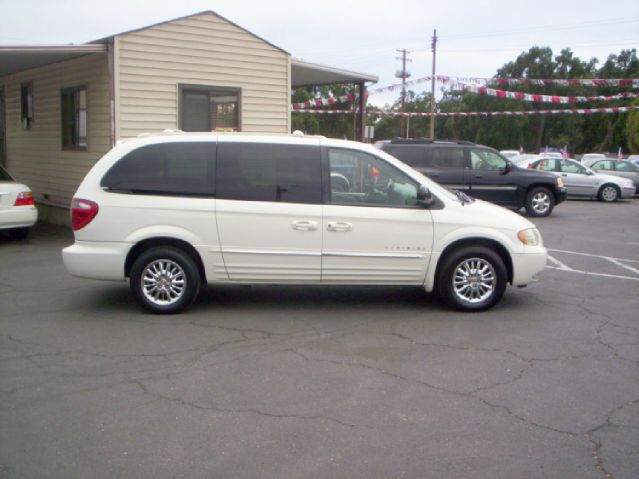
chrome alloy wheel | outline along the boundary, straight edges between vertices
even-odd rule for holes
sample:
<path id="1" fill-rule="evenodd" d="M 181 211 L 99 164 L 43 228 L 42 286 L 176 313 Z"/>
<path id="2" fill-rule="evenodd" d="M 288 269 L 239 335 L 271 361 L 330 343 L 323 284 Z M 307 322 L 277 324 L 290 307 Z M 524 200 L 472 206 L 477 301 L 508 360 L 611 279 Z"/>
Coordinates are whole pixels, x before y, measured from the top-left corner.
<path id="1" fill-rule="evenodd" d="M 601 195 L 602 199 L 607 202 L 612 202 L 616 200 L 618 195 L 616 190 L 615 187 L 611 186 L 607 186 L 602 189 Z"/>
<path id="2" fill-rule="evenodd" d="M 533 210 L 538 214 L 544 214 L 549 209 L 551 200 L 548 193 L 543 191 L 539 191 L 533 195 L 531 201 Z"/>
<path id="3" fill-rule="evenodd" d="M 172 260 L 164 259 L 160 259 L 150 262 L 144 269 L 141 276 L 141 285 L 142 291 L 147 300 L 154 304 L 162 306 L 174 304 L 183 296 L 186 288 L 186 276 L 184 271 L 181 266 Z"/>
<path id="4" fill-rule="evenodd" d="M 484 301 L 493 293 L 496 283 L 496 274 L 492 264 L 484 259 L 475 257 L 464 260 L 455 268 L 453 278 L 453 287 L 455 295 L 464 302 L 473 303 L 478 303 Z"/>

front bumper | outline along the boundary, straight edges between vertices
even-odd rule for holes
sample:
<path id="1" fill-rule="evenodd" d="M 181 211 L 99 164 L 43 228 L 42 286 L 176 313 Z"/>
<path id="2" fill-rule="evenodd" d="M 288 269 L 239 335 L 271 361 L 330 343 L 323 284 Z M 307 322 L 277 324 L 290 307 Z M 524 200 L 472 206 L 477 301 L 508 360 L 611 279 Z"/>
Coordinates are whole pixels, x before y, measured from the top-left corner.
<path id="1" fill-rule="evenodd" d="M 620 197 L 624 199 L 628 198 L 632 198 L 637 192 L 636 187 L 635 189 L 634 185 L 631 187 L 627 187 L 621 188 L 621 192 Z"/>
<path id="2" fill-rule="evenodd" d="M 547 254 L 545 248 L 541 247 L 536 247 L 537 251 L 523 254 L 512 254 L 513 272 L 513 286 L 524 286 L 532 283 L 537 280 L 537 275 L 543 271 L 547 262 Z"/>
<path id="3" fill-rule="evenodd" d="M 568 191 L 566 187 L 561 187 L 563 188 L 558 188 L 556 198 L 556 204 L 558 204 L 566 200 L 567 199 Z"/>

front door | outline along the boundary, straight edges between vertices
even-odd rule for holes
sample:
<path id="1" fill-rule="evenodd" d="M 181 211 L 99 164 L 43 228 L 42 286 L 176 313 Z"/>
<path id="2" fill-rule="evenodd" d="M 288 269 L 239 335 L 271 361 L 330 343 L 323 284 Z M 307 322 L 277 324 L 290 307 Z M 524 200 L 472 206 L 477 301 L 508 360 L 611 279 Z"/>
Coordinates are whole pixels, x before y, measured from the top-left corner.
<path id="1" fill-rule="evenodd" d="M 233 142 L 233 138 L 220 138 L 218 145 L 216 187 L 216 216 L 223 261 L 230 280 L 240 282 L 311 283 L 320 281 L 321 271 L 322 214 L 321 173 L 321 152 L 317 141 L 294 145 Z"/>
<path id="2" fill-rule="evenodd" d="M 432 248 L 433 228 L 431 212 L 416 205 L 417 183 L 402 172 L 384 161 L 370 154 L 354 150 L 338 148 L 329 148 L 326 153 L 330 173 L 326 179 L 330 186 L 323 216 L 322 283 L 379 284 L 423 284 Z"/>
<path id="3" fill-rule="evenodd" d="M 567 160 L 561 160 L 559 165 L 562 178 L 567 189 L 568 194 L 572 196 L 580 196 L 589 197 L 597 194 L 595 182 L 595 176 L 591 174 L 588 174 L 588 170 L 578 163 Z"/>
<path id="4" fill-rule="evenodd" d="M 508 165 L 507 161 L 496 153 L 486 149 L 474 148 L 469 148 L 471 169 L 471 196 L 480 199 L 496 203 L 501 205 L 517 207 L 520 206 L 519 201 L 518 188 L 516 182 L 516 175 L 506 170 Z"/>

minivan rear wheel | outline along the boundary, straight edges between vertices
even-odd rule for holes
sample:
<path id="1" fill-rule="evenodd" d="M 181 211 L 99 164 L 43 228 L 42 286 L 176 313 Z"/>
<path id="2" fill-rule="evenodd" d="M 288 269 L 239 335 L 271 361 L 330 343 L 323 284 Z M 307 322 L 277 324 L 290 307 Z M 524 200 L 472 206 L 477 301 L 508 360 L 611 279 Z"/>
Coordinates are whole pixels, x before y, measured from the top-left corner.
<path id="1" fill-rule="evenodd" d="M 464 311 L 481 311 L 491 308 L 500 300 L 505 291 L 507 280 L 507 272 L 503 261 L 496 252 L 486 247 L 478 246 L 460 248 L 445 258 L 437 278 L 437 287 L 440 297 L 451 307 Z"/>
<path id="2" fill-rule="evenodd" d="M 534 187 L 527 193 L 525 203 L 525 208 L 528 214 L 532 217 L 545 217 L 551 214 L 555 204 L 554 196 L 551 191 L 544 187 Z"/>
<path id="3" fill-rule="evenodd" d="M 133 263 L 130 275 L 130 289 L 140 304 L 145 308 L 155 313 L 166 314 L 172 314 L 182 311 L 193 303 L 199 293 L 200 285 L 200 276 L 195 262 L 189 255 L 177 248 L 167 246 L 152 248 L 142 253 Z"/>

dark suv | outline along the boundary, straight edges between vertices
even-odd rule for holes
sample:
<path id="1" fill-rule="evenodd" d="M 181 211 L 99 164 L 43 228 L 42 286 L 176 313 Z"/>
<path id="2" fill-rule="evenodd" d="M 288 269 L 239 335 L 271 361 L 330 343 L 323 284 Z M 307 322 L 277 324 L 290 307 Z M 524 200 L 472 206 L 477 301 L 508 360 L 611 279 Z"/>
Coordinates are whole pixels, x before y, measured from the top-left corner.
<path id="1" fill-rule="evenodd" d="M 464 192 L 476 198 L 492 202 L 511 209 L 518 209 L 525 207 L 528 214 L 535 217 L 544 217 L 551 213 L 555 205 L 565 200 L 567 192 L 561 179 L 549 173 L 517 167 L 491 148 L 465 141 L 399 140 L 387 140 L 375 143 L 377 147 L 395 157 L 439 183 Z"/>

